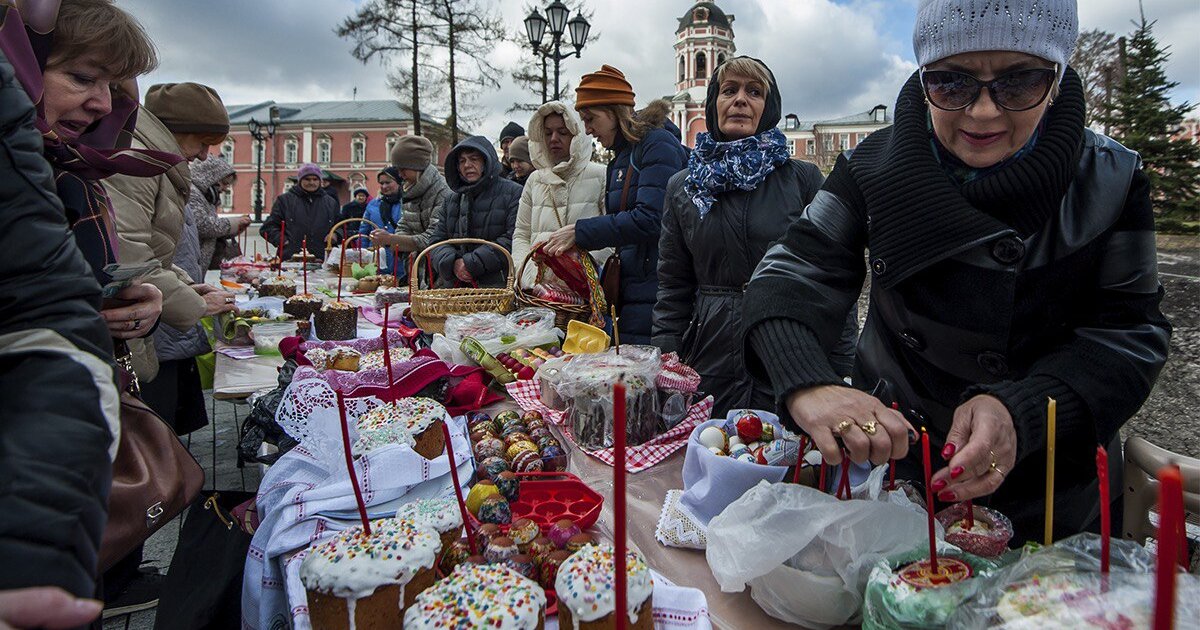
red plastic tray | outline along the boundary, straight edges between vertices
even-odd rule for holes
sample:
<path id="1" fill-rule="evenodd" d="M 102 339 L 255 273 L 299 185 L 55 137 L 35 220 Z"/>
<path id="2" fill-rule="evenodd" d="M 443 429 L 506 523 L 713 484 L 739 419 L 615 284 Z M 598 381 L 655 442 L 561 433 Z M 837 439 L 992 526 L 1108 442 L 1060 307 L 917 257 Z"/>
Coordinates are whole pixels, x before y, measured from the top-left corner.
<path id="1" fill-rule="evenodd" d="M 520 499 L 510 505 L 513 520 L 523 517 L 531 519 L 538 525 L 542 535 L 546 535 L 551 525 L 562 519 L 571 519 L 582 529 L 588 529 L 598 520 L 603 502 L 603 498 L 571 472 L 534 472 L 516 473 L 520 483 Z M 472 531 L 482 524 L 473 516 L 469 514 Z M 499 525 L 502 531 L 507 532 L 509 525 Z"/>

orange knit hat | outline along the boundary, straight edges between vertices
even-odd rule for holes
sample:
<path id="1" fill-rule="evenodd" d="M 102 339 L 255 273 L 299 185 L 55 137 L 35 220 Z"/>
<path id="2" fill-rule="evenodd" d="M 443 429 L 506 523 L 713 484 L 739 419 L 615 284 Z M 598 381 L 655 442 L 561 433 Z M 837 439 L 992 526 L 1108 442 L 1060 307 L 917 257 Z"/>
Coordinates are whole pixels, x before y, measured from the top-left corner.
<path id="1" fill-rule="evenodd" d="M 631 85 L 620 70 L 608 65 L 604 65 L 596 72 L 583 75 L 576 90 L 576 110 L 599 105 L 627 105 L 631 107 L 635 105 L 635 95 Z"/>

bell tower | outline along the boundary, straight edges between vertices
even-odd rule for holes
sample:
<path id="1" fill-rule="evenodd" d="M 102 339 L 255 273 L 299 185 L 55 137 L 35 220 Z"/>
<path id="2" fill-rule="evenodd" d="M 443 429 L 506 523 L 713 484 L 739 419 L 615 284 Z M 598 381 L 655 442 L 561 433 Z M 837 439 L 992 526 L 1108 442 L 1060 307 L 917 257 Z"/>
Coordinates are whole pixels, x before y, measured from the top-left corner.
<path id="1" fill-rule="evenodd" d="M 716 67 L 735 54 L 734 33 L 732 27 L 734 15 L 726 13 L 712 1 L 697 0 L 679 20 L 676 35 L 674 68 L 676 81 L 675 85 L 676 93 L 672 100 L 672 119 L 681 130 L 683 135 L 682 141 L 689 146 L 694 146 L 696 134 L 705 130 L 704 107 L 709 78 Z"/>

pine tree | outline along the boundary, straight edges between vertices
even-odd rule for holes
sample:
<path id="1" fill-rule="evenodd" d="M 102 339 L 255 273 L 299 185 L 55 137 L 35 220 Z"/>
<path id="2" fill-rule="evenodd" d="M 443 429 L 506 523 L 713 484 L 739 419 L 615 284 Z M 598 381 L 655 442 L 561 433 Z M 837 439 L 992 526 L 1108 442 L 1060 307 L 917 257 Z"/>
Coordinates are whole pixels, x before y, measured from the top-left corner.
<path id="1" fill-rule="evenodd" d="M 1193 107 L 1190 103 L 1172 106 L 1168 95 L 1179 83 L 1167 80 L 1164 65 L 1170 54 L 1166 48 L 1160 47 L 1153 35 L 1154 22 L 1147 22 L 1143 14 L 1128 42 L 1124 62 L 1124 75 L 1111 102 L 1111 109 L 1102 116 L 1100 121 L 1111 129 L 1115 138 L 1140 154 L 1144 162 L 1144 169 L 1151 182 L 1156 218 L 1174 224 L 1180 221 L 1196 221 L 1200 216 L 1200 146 L 1180 137 L 1181 123 Z"/>

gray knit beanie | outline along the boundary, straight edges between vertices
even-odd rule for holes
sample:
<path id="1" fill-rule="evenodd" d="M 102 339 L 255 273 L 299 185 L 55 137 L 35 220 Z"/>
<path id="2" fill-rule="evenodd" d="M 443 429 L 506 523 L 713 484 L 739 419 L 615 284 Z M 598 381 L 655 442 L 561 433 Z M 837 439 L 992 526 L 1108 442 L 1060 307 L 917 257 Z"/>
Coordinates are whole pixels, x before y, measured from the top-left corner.
<path id="1" fill-rule="evenodd" d="M 1074 49 L 1078 35 L 1077 0 L 920 0 L 913 37 L 914 53 L 920 67 L 960 53 L 983 51 L 1009 51 L 1027 53 L 1057 64 L 1061 78 Z"/>
<path id="2" fill-rule="evenodd" d="M 390 157 L 393 167 L 422 171 L 432 162 L 433 146 L 430 140 L 422 136 L 414 135 L 407 135 L 399 137 L 393 147 Z"/>

